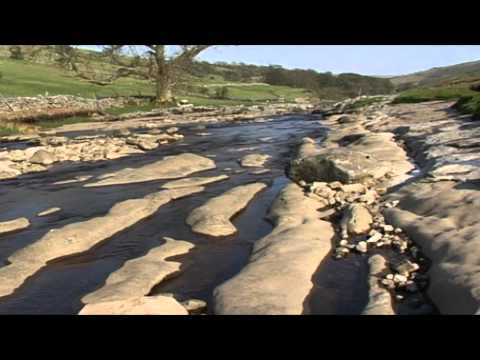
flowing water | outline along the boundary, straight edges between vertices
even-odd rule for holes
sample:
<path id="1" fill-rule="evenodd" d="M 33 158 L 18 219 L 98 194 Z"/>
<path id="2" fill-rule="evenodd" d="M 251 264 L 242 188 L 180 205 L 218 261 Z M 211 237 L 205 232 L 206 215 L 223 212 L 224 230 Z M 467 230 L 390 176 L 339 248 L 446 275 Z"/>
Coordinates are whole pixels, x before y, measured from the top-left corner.
<path id="1" fill-rule="evenodd" d="M 165 236 L 192 242 L 195 246 L 189 253 L 172 258 L 181 260 L 183 272 L 159 284 L 150 292 L 153 294 L 171 292 L 178 298 L 199 298 L 210 302 L 213 289 L 240 271 L 247 262 L 253 243 L 270 232 L 272 227 L 265 219 L 268 209 L 278 193 L 287 182 L 284 169 L 302 137 L 321 138 L 326 129 L 309 117 L 289 116 L 266 122 L 253 122 L 244 124 L 208 126 L 202 130 L 191 126 L 180 129 L 185 136 L 184 140 L 141 155 L 101 162 L 56 165 L 46 173 L 39 173 L 4 182 L 0 184 L 1 222 L 23 216 L 29 218 L 32 224 L 29 229 L 0 237 L 0 260 L 5 261 L 15 251 L 38 240 L 51 229 L 105 214 L 114 204 L 127 199 L 138 198 L 159 190 L 165 180 L 97 188 L 81 186 L 103 174 L 127 167 L 135 168 L 158 160 L 163 156 L 189 152 L 210 157 L 216 162 L 216 169 L 197 173 L 191 176 L 210 176 L 224 174 L 231 176 L 228 180 L 206 185 L 206 191 L 165 204 L 152 216 L 119 233 L 84 253 L 53 261 L 30 278 L 11 295 L 0 299 L 0 314 L 76 314 L 82 307 L 81 298 L 104 284 L 106 278 L 130 259 L 145 255 L 151 248 L 161 245 Z M 315 285 L 310 301 L 313 313 L 358 313 L 366 298 L 365 260 L 354 256 L 349 262 L 334 262 L 328 257 L 313 278 Z M 184 221 L 192 209 L 236 186 L 257 181 L 270 185 L 255 197 L 245 210 L 235 216 L 233 221 L 239 232 L 229 237 L 213 238 L 192 233 Z M 238 160 L 249 153 L 269 154 L 273 157 L 264 165 L 270 172 L 255 176 L 239 165 Z M 44 217 L 36 217 L 37 213 L 54 206 L 62 208 L 62 212 Z M 60 185 L 54 183 L 86 175 L 92 176 L 90 180 Z M 63 134 L 70 137 L 81 134 Z"/>

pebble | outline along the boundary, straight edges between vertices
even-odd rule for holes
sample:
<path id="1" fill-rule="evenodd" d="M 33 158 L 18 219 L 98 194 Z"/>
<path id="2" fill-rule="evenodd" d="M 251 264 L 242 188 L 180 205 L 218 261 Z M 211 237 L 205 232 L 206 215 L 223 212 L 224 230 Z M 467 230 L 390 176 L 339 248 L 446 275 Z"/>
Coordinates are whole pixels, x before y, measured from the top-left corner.
<path id="1" fill-rule="evenodd" d="M 339 243 L 340 246 L 344 246 L 348 245 L 348 241 L 346 240 L 341 240 Z"/>
<path id="2" fill-rule="evenodd" d="M 384 187 L 378 187 L 380 188 L 376 188 L 377 193 L 381 195 L 384 195 L 387 191 L 388 190 Z"/>
<path id="3" fill-rule="evenodd" d="M 378 232 L 374 233 L 370 238 L 368 238 L 366 242 L 369 243 L 375 243 L 382 239 L 382 234 Z"/>
<path id="4" fill-rule="evenodd" d="M 400 274 L 395 274 L 393 278 L 393 281 L 396 283 L 406 283 L 408 280 L 409 279 L 405 276 Z"/>
<path id="5" fill-rule="evenodd" d="M 351 251 L 348 248 L 344 247 L 340 247 L 339 246 L 338 251 L 343 254 L 347 254 Z"/>
<path id="6" fill-rule="evenodd" d="M 388 288 L 390 289 L 394 289 L 395 287 L 395 285 L 393 281 L 394 280 L 384 279 L 380 282 Z"/>
<path id="7" fill-rule="evenodd" d="M 333 190 L 339 190 L 341 189 L 343 185 L 342 183 L 338 181 L 336 181 L 328 183 L 328 186 Z"/>
<path id="8" fill-rule="evenodd" d="M 383 225 L 382 227 L 385 232 L 392 232 L 394 231 L 394 227 L 391 225 Z"/>
<path id="9" fill-rule="evenodd" d="M 360 241 L 356 246 L 355 248 L 357 251 L 362 253 L 366 253 L 368 249 L 367 247 L 367 243 L 364 241 Z"/>
<path id="10" fill-rule="evenodd" d="M 365 192 L 365 188 L 363 184 L 359 183 L 355 183 L 353 184 L 342 185 L 341 187 L 341 190 L 345 192 L 352 193 L 363 193 Z"/>
<path id="11" fill-rule="evenodd" d="M 394 267 L 395 270 L 402 275 L 408 276 L 409 274 L 410 273 L 418 270 L 419 269 L 419 265 L 408 260 L 405 261 Z"/>
<path id="12" fill-rule="evenodd" d="M 197 299 L 191 299 L 184 301 L 180 304 L 190 313 L 198 312 L 206 309 L 207 308 L 207 304 L 205 301 Z"/>

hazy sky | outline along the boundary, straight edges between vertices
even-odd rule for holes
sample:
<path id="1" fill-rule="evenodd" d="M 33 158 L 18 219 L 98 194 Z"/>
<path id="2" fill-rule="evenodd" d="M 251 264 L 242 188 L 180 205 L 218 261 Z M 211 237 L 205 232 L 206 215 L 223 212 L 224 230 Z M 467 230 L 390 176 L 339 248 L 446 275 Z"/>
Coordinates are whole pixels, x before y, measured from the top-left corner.
<path id="1" fill-rule="evenodd" d="M 450 65 L 469 61 L 480 60 L 480 45 L 467 46 L 463 45 L 444 46 L 438 45 L 418 45 L 412 46 L 384 45 L 261 45 L 242 45 L 238 46 L 218 46 L 207 50 L 199 56 L 199 59 L 214 62 L 218 61 L 233 62 L 241 62 L 260 65 L 281 65 L 287 68 L 295 68 L 312 69 L 322 72 L 330 71 L 334 73 L 353 72 L 368 75 L 400 75 L 428 69 L 434 67 Z"/>

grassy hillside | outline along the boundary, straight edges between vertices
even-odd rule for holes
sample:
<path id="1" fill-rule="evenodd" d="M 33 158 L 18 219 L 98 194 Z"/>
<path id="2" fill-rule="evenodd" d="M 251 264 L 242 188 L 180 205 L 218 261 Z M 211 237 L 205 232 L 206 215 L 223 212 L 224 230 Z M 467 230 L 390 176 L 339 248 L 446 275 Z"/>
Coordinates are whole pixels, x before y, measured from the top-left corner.
<path id="1" fill-rule="evenodd" d="M 462 97 L 469 96 L 475 96 L 479 94 L 478 92 L 475 92 L 464 86 L 448 86 L 444 87 L 422 87 L 410 89 L 400 93 L 398 97 L 394 101 L 394 103 L 415 103 L 428 101 L 441 100 L 456 100 Z"/>
<path id="2" fill-rule="evenodd" d="M 457 86 L 440 86 L 428 88 L 415 88 L 404 91 L 392 102 L 395 103 L 415 103 L 438 100 L 449 100 L 456 101 L 455 108 L 461 112 L 467 114 L 472 114 L 476 117 L 480 117 L 480 92 L 473 91 L 468 87 L 459 85 Z"/>
<path id="3" fill-rule="evenodd" d="M 394 103 L 413 103 L 437 100 L 448 100 L 457 101 L 455 106 L 460 112 L 471 114 L 480 118 L 480 92 L 471 90 L 471 85 L 476 84 L 480 84 L 480 61 L 474 61 L 450 66 L 435 68 L 429 70 L 408 75 L 391 78 L 392 83 L 396 85 L 397 89 L 403 90 L 395 100 Z"/>
<path id="4" fill-rule="evenodd" d="M 468 84 L 474 82 L 480 81 L 480 61 L 474 61 L 450 66 L 434 68 L 428 70 L 407 75 L 394 77 L 390 78 L 391 82 L 398 88 L 402 89 L 406 89 L 419 86 L 422 87 L 426 87 Z"/>

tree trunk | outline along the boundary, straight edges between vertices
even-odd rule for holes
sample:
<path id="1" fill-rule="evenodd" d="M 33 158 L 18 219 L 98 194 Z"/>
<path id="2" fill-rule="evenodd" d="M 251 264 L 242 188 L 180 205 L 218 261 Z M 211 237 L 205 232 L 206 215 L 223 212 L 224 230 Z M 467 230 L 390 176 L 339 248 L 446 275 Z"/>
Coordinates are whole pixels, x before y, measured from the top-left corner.
<path id="1" fill-rule="evenodd" d="M 156 99 L 157 103 L 165 104 L 171 102 L 172 99 L 169 66 L 167 63 L 165 56 L 165 45 L 153 45 L 155 60 L 157 65 L 156 82 Z"/>
<path id="2" fill-rule="evenodd" d="M 167 103 L 171 101 L 172 100 L 172 96 L 169 82 L 168 78 L 164 74 L 159 71 L 157 75 L 156 82 L 156 102 L 161 103 Z"/>

